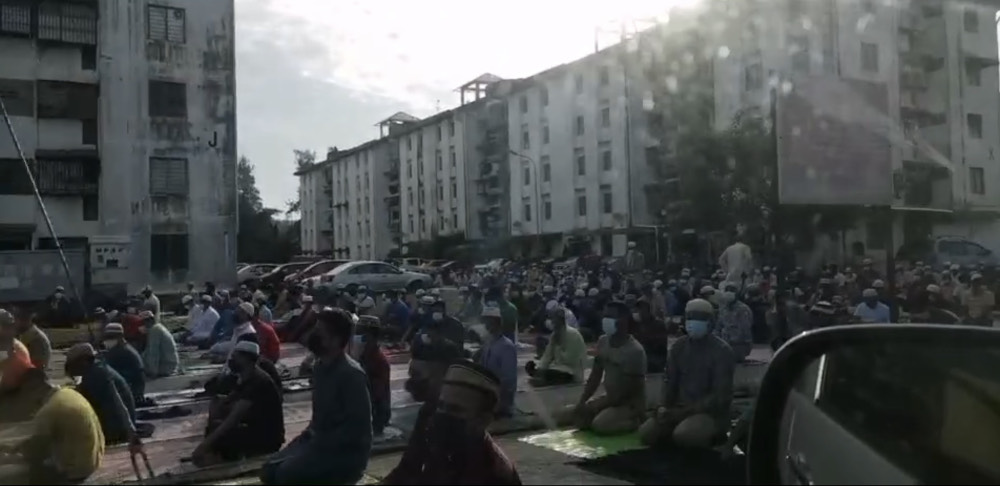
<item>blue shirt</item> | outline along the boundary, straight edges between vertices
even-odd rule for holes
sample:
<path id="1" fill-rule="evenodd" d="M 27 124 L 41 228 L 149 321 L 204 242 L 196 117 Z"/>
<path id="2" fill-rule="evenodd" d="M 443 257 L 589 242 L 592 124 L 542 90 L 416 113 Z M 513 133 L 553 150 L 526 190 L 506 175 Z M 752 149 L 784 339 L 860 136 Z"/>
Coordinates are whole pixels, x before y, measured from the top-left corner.
<path id="1" fill-rule="evenodd" d="M 513 342 L 504 335 L 493 340 L 483 351 L 480 364 L 492 371 L 500 380 L 500 412 L 509 413 L 513 411 L 513 402 L 517 387 L 517 349 Z"/>
<path id="2" fill-rule="evenodd" d="M 867 303 L 862 303 L 857 306 L 853 315 L 867 322 L 876 323 L 890 323 L 890 309 L 885 304 L 878 302 L 874 308 L 870 307 Z"/>
<path id="3" fill-rule="evenodd" d="M 389 318 L 389 325 L 394 325 L 404 330 L 408 328 L 410 319 L 411 312 L 406 303 L 400 300 L 397 300 L 391 303 L 387 311 L 387 315 Z"/>

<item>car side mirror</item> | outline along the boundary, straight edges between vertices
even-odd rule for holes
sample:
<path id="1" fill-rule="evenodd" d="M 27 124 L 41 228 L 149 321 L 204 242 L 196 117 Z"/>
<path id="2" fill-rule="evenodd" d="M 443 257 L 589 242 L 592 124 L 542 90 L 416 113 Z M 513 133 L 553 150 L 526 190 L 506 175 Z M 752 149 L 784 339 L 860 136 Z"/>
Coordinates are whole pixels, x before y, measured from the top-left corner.
<path id="1" fill-rule="evenodd" d="M 763 379 L 753 415 L 747 456 L 749 484 L 1000 484 L 1000 329 L 965 326 L 907 325 L 858 325 L 827 328 L 803 334 L 786 343 L 775 355 Z"/>

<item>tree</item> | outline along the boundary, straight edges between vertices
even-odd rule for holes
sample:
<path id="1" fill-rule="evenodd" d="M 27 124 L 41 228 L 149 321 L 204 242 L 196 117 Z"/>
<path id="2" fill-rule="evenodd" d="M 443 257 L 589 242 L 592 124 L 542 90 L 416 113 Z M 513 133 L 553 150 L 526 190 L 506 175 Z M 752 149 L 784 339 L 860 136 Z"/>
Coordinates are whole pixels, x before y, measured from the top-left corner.
<path id="1" fill-rule="evenodd" d="M 294 161 L 297 173 L 310 168 L 316 163 L 316 151 L 293 149 Z M 301 201 L 297 196 L 296 198 L 286 201 L 285 213 L 289 215 L 299 212 L 301 208 Z M 336 147 L 332 147 L 330 150 L 336 151 Z"/>
<path id="2" fill-rule="evenodd" d="M 237 242 L 238 257 L 241 261 L 252 262 L 286 262 L 298 252 L 298 231 L 294 224 L 280 229 L 274 217 L 280 211 L 265 207 L 256 184 L 253 164 L 245 157 L 239 157 L 237 168 L 237 182 L 239 205 L 239 232 Z M 290 228 L 295 228 L 294 233 Z"/>

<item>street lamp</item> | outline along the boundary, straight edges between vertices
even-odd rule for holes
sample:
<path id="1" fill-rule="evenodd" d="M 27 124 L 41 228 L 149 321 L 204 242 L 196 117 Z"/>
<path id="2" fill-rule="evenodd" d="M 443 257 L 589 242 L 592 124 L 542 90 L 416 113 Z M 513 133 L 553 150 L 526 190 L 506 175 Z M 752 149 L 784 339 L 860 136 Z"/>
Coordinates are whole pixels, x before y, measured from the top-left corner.
<path id="1" fill-rule="evenodd" d="M 529 162 L 532 168 L 533 175 L 534 179 L 533 183 L 535 196 L 534 204 L 536 228 L 536 243 L 538 246 L 540 252 L 541 250 L 541 238 L 542 234 L 540 205 L 541 205 L 539 184 L 540 184 L 538 163 L 532 158 L 526 155 L 520 153 L 512 149 L 508 149 L 510 154 L 525 160 Z"/>

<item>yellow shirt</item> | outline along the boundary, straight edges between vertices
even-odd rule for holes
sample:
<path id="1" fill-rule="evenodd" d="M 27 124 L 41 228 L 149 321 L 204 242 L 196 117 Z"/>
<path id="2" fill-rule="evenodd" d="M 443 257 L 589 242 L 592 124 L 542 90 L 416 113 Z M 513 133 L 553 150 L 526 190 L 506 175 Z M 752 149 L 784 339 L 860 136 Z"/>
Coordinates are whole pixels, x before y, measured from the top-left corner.
<path id="1" fill-rule="evenodd" d="M 81 394 L 70 388 L 61 388 L 54 393 L 38 412 L 33 420 L 34 428 L 32 435 L 20 449 L 30 464 L 51 463 L 65 477 L 72 480 L 81 480 L 87 478 L 99 468 L 103 457 L 105 440 L 98 417 L 88 401 Z"/>

